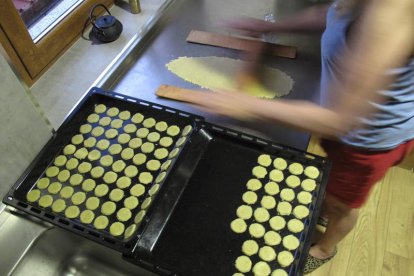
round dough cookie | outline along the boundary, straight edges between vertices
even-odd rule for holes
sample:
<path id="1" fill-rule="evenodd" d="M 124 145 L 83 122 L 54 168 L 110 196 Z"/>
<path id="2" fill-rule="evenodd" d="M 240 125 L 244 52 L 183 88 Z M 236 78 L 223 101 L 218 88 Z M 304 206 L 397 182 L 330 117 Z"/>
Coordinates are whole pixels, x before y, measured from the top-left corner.
<path id="1" fill-rule="evenodd" d="M 93 168 L 91 171 L 91 175 L 93 178 L 97 178 L 101 177 L 104 173 L 105 172 L 104 168 L 98 166 L 98 167 Z"/>
<path id="2" fill-rule="evenodd" d="M 155 127 L 156 121 L 154 118 L 148 118 L 143 121 L 143 126 L 147 128 L 152 128 L 154 125 Z"/>
<path id="3" fill-rule="evenodd" d="M 162 182 L 165 178 L 166 174 L 166 172 L 161 172 L 156 178 L 155 182 L 157 183 L 157 184 Z"/>
<path id="4" fill-rule="evenodd" d="M 117 218 L 119 221 L 124 222 L 128 221 L 132 216 L 132 215 L 131 211 L 127 208 L 121 208 L 117 213 Z"/>
<path id="5" fill-rule="evenodd" d="M 305 191 L 311 192 L 316 189 L 316 184 L 315 180 L 311 179 L 306 179 L 302 181 L 301 186 Z"/>
<path id="6" fill-rule="evenodd" d="M 72 158 L 68 160 L 66 164 L 66 168 L 69 170 L 72 170 L 76 168 L 77 167 L 78 167 L 79 162 L 76 158 Z"/>
<path id="7" fill-rule="evenodd" d="M 112 144 L 109 148 L 108 150 L 111 155 L 115 155 L 120 153 L 122 150 L 122 146 L 119 144 Z"/>
<path id="8" fill-rule="evenodd" d="M 186 125 L 188 126 L 185 126 L 182 132 L 182 136 L 186 136 L 192 131 L 193 127 L 190 125 Z"/>
<path id="9" fill-rule="evenodd" d="M 263 154 L 259 156 L 257 161 L 259 165 L 266 167 L 268 167 L 272 162 L 272 160 L 270 156 L 271 155 Z"/>
<path id="10" fill-rule="evenodd" d="M 265 233 L 264 238 L 265 244 L 269 245 L 270 246 L 274 246 L 280 244 L 281 240 L 281 237 L 277 232 L 273 231 L 269 231 Z"/>
<path id="11" fill-rule="evenodd" d="M 104 113 L 106 110 L 106 106 L 103 104 L 99 104 L 95 106 L 95 109 L 94 109 L 96 113 L 101 114 L 99 113 Z"/>
<path id="12" fill-rule="evenodd" d="M 264 226 L 258 223 L 254 223 L 249 226 L 249 232 L 251 236 L 255 238 L 259 238 L 263 237 L 265 233 L 265 229 Z"/>
<path id="13" fill-rule="evenodd" d="M 66 199 L 70 198 L 73 194 L 74 192 L 74 188 L 69 186 L 67 186 L 63 187 L 60 191 L 60 195 L 61 197 Z"/>
<path id="14" fill-rule="evenodd" d="M 160 138 L 160 134 L 157 132 L 152 132 L 148 134 L 147 139 L 149 141 L 154 143 L 158 141 Z"/>
<path id="15" fill-rule="evenodd" d="M 57 199 L 54 203 L 53 201 L 52 207 L 52 211 L 56 213 L 58 213 L 63 212 L 66 208 L 66 204 L 64 200 L 62 199 Z"/>
<path id="16" fill-rule="evenodd" d="M 128 144 L 129 147 L 133 149 L 135 149 L 139 148 L 142 144 L 142 139 L 140 138 L 134 138 L 130 140 Z"/>
<path id="17" fill-rule="evenodd" d="M 127 120 L 130 119 L 131 115 L 129 111 L 124 111 L 120 112 L 118 116 L 119 116 L 119 118 L 123 120 Z"/>
<path id="18" fill-rule="evenodd" d="M 161 170 L 165 171 L 168 170 L 168 169 L 170 166 L 172 162 L 171 160 L 168 160 L 164 162 L 161 167 Z"/>
<path id="19" fill-rule="evenodd" d="M 180 147 L 186 142 L 187 138 L 186 137 L 182 137 L 176 142 L 176 146 L 179 147 Z"/>
<path id="20" fill-rule="evenodd" d="M 80 174 L 75 174 L 70 177 L 69 181 L 72 186 L 76 186 L 81 184 L 83 180 L 83 176 Z"/>
<path id="21" fill-rule="evenodd" d="M 122 159 L 127 160 L 129 160 L 133 158 L 134 156 L 134 150 L 130 148 L 124 148 L 126 149 L 122 150 L 121 155 Z"/>
<path id="22" fill-rule="evenodd" d="M 62 186 L 62 184 L 58 182 L 53 182 L 55 183 L 50 184 L 48 188 L 48 192 L 51 194 L 56 194 L 61 190 Z"/>
<path id="23" fill-rule="evenodd" d="M 44 208 L 49 207 L 52 205 L 53 201 L 53 197 L 50 195 L 42 195 L 44 196 L 40 197 L 38 205 Z"/>
<path id="24" fill-rule="evenodd" d="M 285 219 L 283 217 L 279 216 L 273 216 L 269 221 L 270 226 L 273 230 L 277 231 L 283 229 L 285 227 L 286 223 Z"/>
<path id="25" fill-rule="evenodd" d="M 54 160 L 54 165 L 57 166 L 61 166 L 65 165 L 65 164 L 67 161 L 67 157 L 64 155 L 61 155 L 57 156 Z"/>
<path id="26" fill-rule="evenodd" d="M 144 172 L 140 173 L 140 174 L 138 179 L 140 183 L 144 184 L 148 184 L 152 182 L 153 181 L 153 177 L 151 173 L 147 172 Z"/>
<path id="27" fill-rule="evenodd" d="M 101 157 L 101 153 L 97 150 L 94 150 L 90 151 L 88 155 L 88 159 L 91 161 L 95 161 L 99 159 Z"/>
<path id="28" fill-rule="evenodd" d="M 169 153 L 167 149 L 163 148 L 158 148 L 160 149 L 156 149 L 154 153 L 155 158 L 159 159 L 159 160 L 163 159 L 167 157 Z"/>
<path id="29" fill-rule="evenodd" d="M 265 247 L 260 248 L 259 253 L 259 257 L 263 260 L 269 262 L 270 262 L 276 259 L 276 253 L 274 249 L 272 247 L 268 246 L 263 246 Z M 267 273 L 266 275 L 268 275 Z"/>
<path id="30" fill-rule="evenodd" d="M 236 259 L 235 264 L 236 269 L 240 271 L 241 272 L 246 273 L 250 271 L 252 266 L 252 263 L 250 259 L 246 256 L 240 256 Z"/>
<path id="31" fill-rule="evenodd" d="M 277 269 L 273 271 L 271 275 L 272 276 L 288 276 L 288 273 L 285 271 L 281 269 Z"/>
<path id="32" fill-rule="evenodd" d="M 257 198 L 257 194 L 251 191 L 248 191 L 244 193 L 242 197 L 243 201 L 248 204 L 252 204 L 256 203 L 258 196 Z"/>
<path id="33" fill-rule="evenodd" d="M 304 223 L 297 219 L 292 219 L 288 222 L 287 226 L 290 232 L 295 233 L 296 233 L 300 232 L 304 230 Z"/>
<path id="34" fill-rule="evenodd" d="M 101 197 L 105 196 L 108 192 L 109 191 L 109 187 L 105 184 L 100 184 L 95 187 L 94 193 L 97 197 Z"/>
<path id="35" fill-rule="evenodd" d="M 108 216 L 113 214 L 116 210 L 116 205 L 115 203 L 111 201 L 106 201 L 108 202 L 103 203 L 101 207 L 101 213 Z"/>
<path id="36" fill-rule="evenodd" d="M 149 133 L 149 130 L 146 128 L 141 128 L 136 131 L 136 136 L 140 138 L 146 138 Z"/>
<path id="37" fill-rule="evenodd" d="M 167 147 L 166 148 L 171 146 L 173 142 L 173 139 L 170 137 L 164 137 L 159 140 L 159 144 L 163 147 Z"/>
<path id="38" fill-rule="evenodd" d="M 85 148 L 81 148 L 77 150 L 74 154 L 74 155 L 77 159 L 81 160 L 85 159 L 88 155 L 88 150 Z"/>
<path id="39" fill-rule="evenodd" d="M 309 214 L 309 209 L 307 207 L 300 205 L 298 205 L 293 209 L 293 213 L 296 218 L 301 219 L 302 219 L 308 216 Z"/>
<path id="40" fill-rule="evenodd" d="M 146 211 L 145 210 L 141 210 L 135 217 L 134 219 L 134 223 L 139 224 L 141 223 L 144 218 L 146 214 Z"/>
<path id="41" fill-rule="evenodd" d="M 111 139 L 115 138 L 118 134 L 118 130 L 116 129 L 110 129 L 105 132 L 105 136 L 107 139 Z"/>
<path id="42" fill-rule="evenodd" d="M 267 175 L 267 171 L 264 167 L 260 166 L 255 166 L 252 171 L 252 173 L 256 178 L 261 179 L 263 178 Z"/>
<path id="43" fill-rule="evenodd" d="M 269 175 L 270 180 L 277 182 L 281 182 L 284 178 L 284 176 L 283 172 L 277 169 L 275 169 L 271 171 Z"/>
<path id="44" fill-rule="evenodd" d="M 280 192 L 280 196 L 282 200 L 287 201 L 291 201 L 295 198 L 295 194 L 293 190 L 289 188 L 285 188 Z"/>
<path id="45" fill-rule="evenodd" d="M 151 153 L 154 149 L 155 148 L 154 144 L 149 142 L 144 142 L 146 143 L 143 143 L 141 147 L 141 151 L 144 153 Z"/>
<path id="46" fill-rule="evenodd" d="M 257 222 L 264 222 L 269 220 L 270 216 L 269 211 L 268 213 L 267 209 L 259 207 L 254 212 L 254 217 Z"/>
<path id="47" fill-rule="evenodd" d="M 277 210 L 280 215 L 290 215 L 292 211 L 292 205 L 288 202 L 280 202 L 277 207 Z"/>
<path id="48" fill-rule="evenodd" d="M 111 166 L 113 162 L 113 157 L 110 155 L 105 155 L 100 158 L 100 165 L 104 166 L 105 167 Z"/>
<path id="49" fill-rule="evenodd" d="M 124 239 L 127 239 L 131 237 L 136 231 L 137 230 L 137 226 L 135 224 L 131 224 L 125 231 L 124 237 L 126 238 Z"/>
<path id="50" fill-rule="evenodd" d="M 85 200 L 86 198 L 86 194 L 83 192 L 77 192 L 72 196 L 71 200 L 74 205 L 78 205 L 82 204 Z"/>
<path id="51" fill-rule="evenodd" d="M 84 141 L 84 147 L 89 148 L 90 148 L 94 147 L 97 141 L 95 137 L 90 137 L 85 140 Z"/>
<path id="52" fill-rule="evenodd" d="M 308 192 L 304 191 L 300 192 L 299 193 L 297 196 L 297 199 L 299 203 L 306 205 L 312 202 L 312 194 Z"/>
<path id="53" fill-rule="evenodd" d="M 283 251 L 279 253 L 277 259 L 279 263 L 282 267 L 286 267 L 290 265 L 294 260 L 293 254 L 288 251 Z"/>
<path id="54" fill-rule="evenodd" d="M 74 145 L 70 144 L 68 145 L 66 145 L 63 150 L 64 155 L 69 155 L 73 154 L 76 150 L 76 147 Z"/>
<path id="55" fill-rule="evenodd" d="M 136 166 L 132 165 L 128 165 L 130 166 L 126 167 L 124 172 L 126 176 L 131 177 L 131 178 L 136 176 L 138 174 L 138 170 Z"/>
<path id="56" fill-rule="evenodd" d="M 145 163 L 147 158 L 145 154 L 141 153 L 136 154 L 133 158 L 133 160 L 132 160 L 135 165 L 140 165 Z"/>
<path id="57" fill-rule="evenodd" d="M 99 126 L 98 126 L 94 128 L 93 128 L 91 132 L 91 133 L 94 137 L 98 137 L 102 135 L 104 132 L 105 131 L 103 127 Z"/>
<path id="58" fill-rule="evenodd" d="M 92 169 L 92 165 L 88 162 L 82 162 L 78 167 L 78 172 L 84 174 L 88 172 Z"/>
<path id="59" fill-rule="evenodd" d="M 161 121 L 157 123 L 156 122 L 155 129 L 160 132 L 164 132 L 168 127 L 168 124 L 166 122 L 162 121 Z"/>
<path id="60" fill-rule="evenodd" d="M 139 200 L 134 196 L 131 196 L 127 197 L 124 201 L 124 206 L 129 209 L 131 210 L 135 209 L 138 205 L 139 204 Z"/>
<path id="61" fill-rule="evenodd" d="M 118 136 L 118 140 L 117 138 L 118 143 L 122 144 L 126 144 L 127 143 L 131 140 L 131 136 L 129 134 L 125 133 L 121 134 Z"/>
<path id="62" fill-rule="evenodd" d="M 60 171 L 57 177 L 57 179 L 61 182 L 65 182 L 69 179 L 70 175 L 70 174 L 69 170 L 64 170 Z M 78 167 L 78 171 L 80 170 Z"/>
<path id="63" fill-rule="evenodd" d="M 262 182 L 261 184 L 260 180 L 256 179 L 252 179 L 248 180 L 248 181 L 246 185 L 248 187 L 246 188 L 252 191 L 256 191 L 260 189 L 262 186 Z"/>
<path id="64" fill-rule="evenodd" d="M 111 191 L 109 196 L 110 200 L 115 201 L 113 202 L 117 202 L 121 200 L 124 196 L 124 191 L 120 189 L 116 188 Z"/>
<path id="65" fill-rule="evenodd" d="M 93 124 L 94 123 L 98 122 L 100 117 L 99 116 L 98 114 L 93 114 L 95 113 L 91 114 L 87 117 L 87 120 L 88 122 Z"/>
<path id="66" fill-rule="evenodd" d="M 145 192 L 145 187 L 141 184 L 137 184 L 133 186 L 130 190 L 130 194 L 136 197 L 138 197 L 144 194 Z"/>
<path id="67" fill-rule="evenodd" d="M 294 236 L 293 235 L 289 235 L 284 237 L 282 243 L 285 248 L 289 250 L 294 250 L 298 247 L 300 243 L 298 239 Z"/>
<path id="68" fill-rule="evenodd" d="M 36 185 L 39 189 L 43 189 L 47 188 L 50 183 L 50 182 L 49 178 L 43 178 L 39 179 L 36 183 Z"/>
<path id="69" fill-rule="evenodd" d="M 101 215 L 97 217 L 96 218 L 94 221 L 94 227 L 99 230 L 105 229 L 108 226 L 109 222 L 108 218 L 105 216 Z"/>
<path id="70" fill-rule="evenodd" d="M 178 127 L 179 126 L 173 125 L 169 127 L 168 126 L 167 133 L 170 136 L 177 136 L 180 132 L 180 128 Z"/>
<path id="71" fill-rule="evenodd" d="M 119 109 L 115 107 L 112 107 L 108 109 L 106 113 L 108 116 L 113 117 L 117 116 L 119 113 Z"/>
<path id="72" fill-rule="evenodd" d="M 80 221 L 85 224 L 91 224 L 95 217 L 95 214 L 90 210 L 84 210 L 80 215 Z"/>
<path id="73" fill-rule="evenodd" d="M 281 158 L 276 158 L 273 162 L 274 167 L 277 169 L 282 171 L 283 170 L 287 168 L 287 161 L 286 163 L 285 159 Z"/>
<path id="74" fill-rule="evenodd" d="M 53 177 L 57 176 L 59 172 L 60 171 L 58 167 L 54 166 L 52 166 L 46 169 L 46 176 L 50 178 Z"/>
<path id="75" fill-rule="evenodd" d="M 257 253 L 259 249 L 259 247 L 256 241 L 252 240 L 248 240 L 244 242 L 242 246 L 242 251 L 245 255 L 250 256 L 251 256 Z"/>
<path id="76" fill-rule="evenodd" d="M 291 175 L 287 177 L 286 182 L 287 186 L 292 187 L 290 188 L 295 188 L 299 186 L 300 184 L 300 178 L 297 176 L 295 175 Z"/>
<path id="77" fill-rule="evenodd" d="M 108 126 L 111 122 L 111 118 L 109 117 L 104 117 L 99 120 L 99 125 L 104 126 Z"/>
<path id="78" fill-rule="evenodd" d="M 266 262 L 260 261 L 259 262 L 255 264 L 253 268 L 253 272 L 255 276 L 266 276 L 270 275 L 271 271 L 270 267 Z"/>
<path id="79" fill-rule="evenodd" d="M 117 187 L 121 189 L 122 189 L 126 188 L 130 186 L 132 182 L 131 178 L 130 178 L 126 176 L 123 176 L 119 178 L 118 179 L 116 183 Z"/>
<path id="80" fill-rule="evenodd" d="M 146 210 L 150 205 L 152 201 L 151 197 L 147 197 L 143 202 L 141 206 L 142 211 L 143 210 Z"/>
<path id="81" fill-rule="evenodd" d="M 122 160 L 119 160 L 115 161 L 112 165 L 112 170 L 115 172 L 120 172 L 124 170 L 126 166 L 126 163 Z"/>
<path id="82" fill-rule="evenodd" d="M 89 197 L 86 201 L 86 208 L 90 210 L 95 210 L 99 207 L 100 203 L 100 202 L 99 198 L 95 197 Z"/>
<path id="83" fill-rule="evenodd" d="M 309 166 L 305 168 L 304 173 L 306 176 L 312 179 L 314 179 L 318 178 L 318 177 L 320 173 L 318 169 L 314 166 Z"/>
<path id="84" fill-rule="evenodd" d="M 150 171 L 155 171 L 159 170 L 161 165 L 160 161 L 156 160 L 151 160 L 146 163 L 146 168 Z"/>
<path id="85" fill-rule="evenodd" d="M 251 218 L 253 213 L 252 207 L 251 207 L 247 205 L 242 205 L 240 206 L 239 206 L 236 212 L 237 216 L 242 219 L 246 220 Z"/>
<path id="86" fill-rule="evenodd" d="M 26 198 L 29 202 L 33 202 L 37 201 L 40 197 L 41 193 L 39 190 L 35 189 L 30 191 L 29 191 L 26 196 Z"/>
<path id="87" fill-rule="evenodd" d="M 93 127 L 89 124 L 85 124 L 81 126 L 79 130 L 81 134 L 82 132 L 82 134 L 86 134 L 90 132 L 91 132 L 92 128 Z"/>
<path id="88" fill-rule="evenodd" d="M 175 157 L 176 157 L 179 152 L 180 149 L 178 148 L 173 149 L 170 153 L 169 156 L 170 160 L 171 159 Z"/>
<path id="89" fill-rule="evenodd" d="M 275 208 L 276 204 L 276 200 L 271 196 L 263 196 L 261 202 L 261 206 L 266 209 L 270 209 L 268 210 Z"/>
<path id="90" fill-rule="evenodd" d="M 152 186 L 148 193 L 150 197 L 151 196 L 153 196 L 158 192 L 160 185 L 158 184 L 154 184 L 156 185 Z"/>
<path id="91" fill-rule="evenodd" d="M 78 217 L 80 213 L 80 209 L 76 206 L 69 206 L 65 211 L 65 216 L 68 218 L 72 218 L 70 219 L 76 218 Z"/>
<path id="92" fill-rule="evenodd" d="M 144 116 L 142 114 L 138 113 L 137 113 L 133 115 L 131 119 L 132 122 L 136 124 L 137 124 L 141 123 L 144 119 Z"/>
<path id="93" fill-rule="evenodd" d="M 103 179 L 105 183 L 110 184 L 115 183 L 118 177 L 118 176 L 115 172 L 109 171 L 104 174 Z"/>
<path id="94" fill-rule="evenodd" d="M 273 182 L 270 182 L 266 184 L 264 190 L 265 188 L 265 192 L 270 195 L 274 195 L 278 194 L 280 190 L 279 189 L 279 185 L 277 183 Z"/>
<path id="95" fill-rule="evenodd" d="M 303 170 L 303 166 L 301 164 L 297 163 L 293 163 L 289 165 L 289 171 L 291 174 L 298 175 L 302 174 Z"/>
<path id="96" fill-rule="evenodd" d="M 136 125 L 132 124 L 127 124 L 123 129 L 125 133 L 134 133 L 137 129 Z"/>
<path id="97" fill-rule="evenodd" d="M 238 233 L 244 233 L 246 231 L 247 227 L 245 221 L 239 218 L 234 220 L 233 220 L 230 225 L 233 232 Z"/>
<path id="98" fill-rule="evenodd" d="M 74 136 L 73 136 L 71 140 L 71 143 L 75 145 L 78 145 L 82 143 L 84 139 L 82 134 L 78 134 Z"/>

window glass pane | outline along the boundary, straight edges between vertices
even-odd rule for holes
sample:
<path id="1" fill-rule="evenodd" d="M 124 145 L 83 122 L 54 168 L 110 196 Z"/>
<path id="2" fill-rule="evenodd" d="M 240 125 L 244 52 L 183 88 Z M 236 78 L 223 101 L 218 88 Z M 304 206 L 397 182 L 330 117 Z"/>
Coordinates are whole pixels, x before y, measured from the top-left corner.
<path id="1" fill-rule="evenodd" d="M 33 40 L 36 42 L 45 34 L 49 31 L 60 21 L 75 8 L 81 3 L 86 0 L 12 0 L 15 6 L 22 18 L 26 25 Z"/>

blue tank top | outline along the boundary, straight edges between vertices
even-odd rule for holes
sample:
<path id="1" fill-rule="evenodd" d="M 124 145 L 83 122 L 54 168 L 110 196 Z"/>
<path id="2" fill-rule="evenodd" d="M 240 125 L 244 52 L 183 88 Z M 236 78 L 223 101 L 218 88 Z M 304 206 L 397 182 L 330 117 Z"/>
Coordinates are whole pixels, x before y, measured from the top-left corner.
<path id="1" fill-rule="evenodd" d="M 385 89 L 377 92 L 380 93 L 386 97 L 386 101 L 380 104 L 370 103 L 376 107 L 375 114 L 367 118 L 359 118 L 364 125 L 361 129 L 356 129 L 341 138 L 342 143 L 361 148 L 373 150 L 380 150 L 391 149 L 406 141 L 410 140 L 414 138 L 414 57 L 407 62 L 405 66 L 394 68 L 385 73 L 397 76 L 395 82 Z M 336 12 L 335 3 L 328 9 L 326 29 L 322 37 L 321 45 L 322 49 L 321 54 L 322 61 L 321 86 L 322 105 L 326 107 L 330 107 L 330 98 L 334 97 L 335 91 L 328 91 L 328 84 L 337 82 L 337 77 L 341 72 L 339 66 L 338 57 L 342 51 L 347 50 L 347 32 L 354 19 L 350 14 L 341 15 Z"/>

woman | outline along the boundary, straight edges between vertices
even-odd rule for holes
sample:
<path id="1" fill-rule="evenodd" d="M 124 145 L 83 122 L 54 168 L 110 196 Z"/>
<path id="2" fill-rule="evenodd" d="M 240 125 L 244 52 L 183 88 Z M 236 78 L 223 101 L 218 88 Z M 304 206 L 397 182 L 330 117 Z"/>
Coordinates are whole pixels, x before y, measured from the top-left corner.
<path id="1" fill-rule="evenodd" d="M 211 112 L 246 120 L 267 120 L 323 135 L 322 146 L 333 163 L 322 213 L 327 219 L 327 229 L 321 239 L 311 247 L 304 273 L 309 273 L 331 259 L 336 254 L 336 246 L 352 229 L 356 223 L 359 209 L 367 199 L 372 186 L 383 177 L 388 169 L 402 160 L 414 145 L 414 0 L 340 0 L 329 6 L 316 6 L 274 23 L 250 19 L 240 19 L 228 23 L 231 27 L 255 33 L 316 31 L 325 29 L 322 39 L 322 60 L 321 93 L 325 101 L 322 107 L 305 101 L 282 100 L 270 101 L 253 98 L 242 93 L 230 92 L 205 93 L 195 102 Z"/>

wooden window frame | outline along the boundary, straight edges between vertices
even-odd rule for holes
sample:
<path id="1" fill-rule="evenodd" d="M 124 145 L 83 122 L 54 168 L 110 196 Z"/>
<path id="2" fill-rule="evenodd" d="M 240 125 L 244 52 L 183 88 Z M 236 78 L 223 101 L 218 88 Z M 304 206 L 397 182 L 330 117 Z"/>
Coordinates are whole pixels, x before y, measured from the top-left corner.
<path id="1" fill-rule="evenodd" d="M 24 82 L 30 86 L 63 54 L 66 49 L 67 49 L 74 43 L 81 33 L 92 6 L 98 3 L 102 3 L 108 7 L 112 5 L 114 0 L 85 0 L 73 11 L 55 26 L 50 32 L 45 35 L 35 44 L 28 30 L 13 3 L 12 0 L 1 0 L 0 7 L 0 42 L 9 58 L 12 62 L 16 70 Z M 104 9 L 99 9 L 97 14 L 104 12 Z"/>

